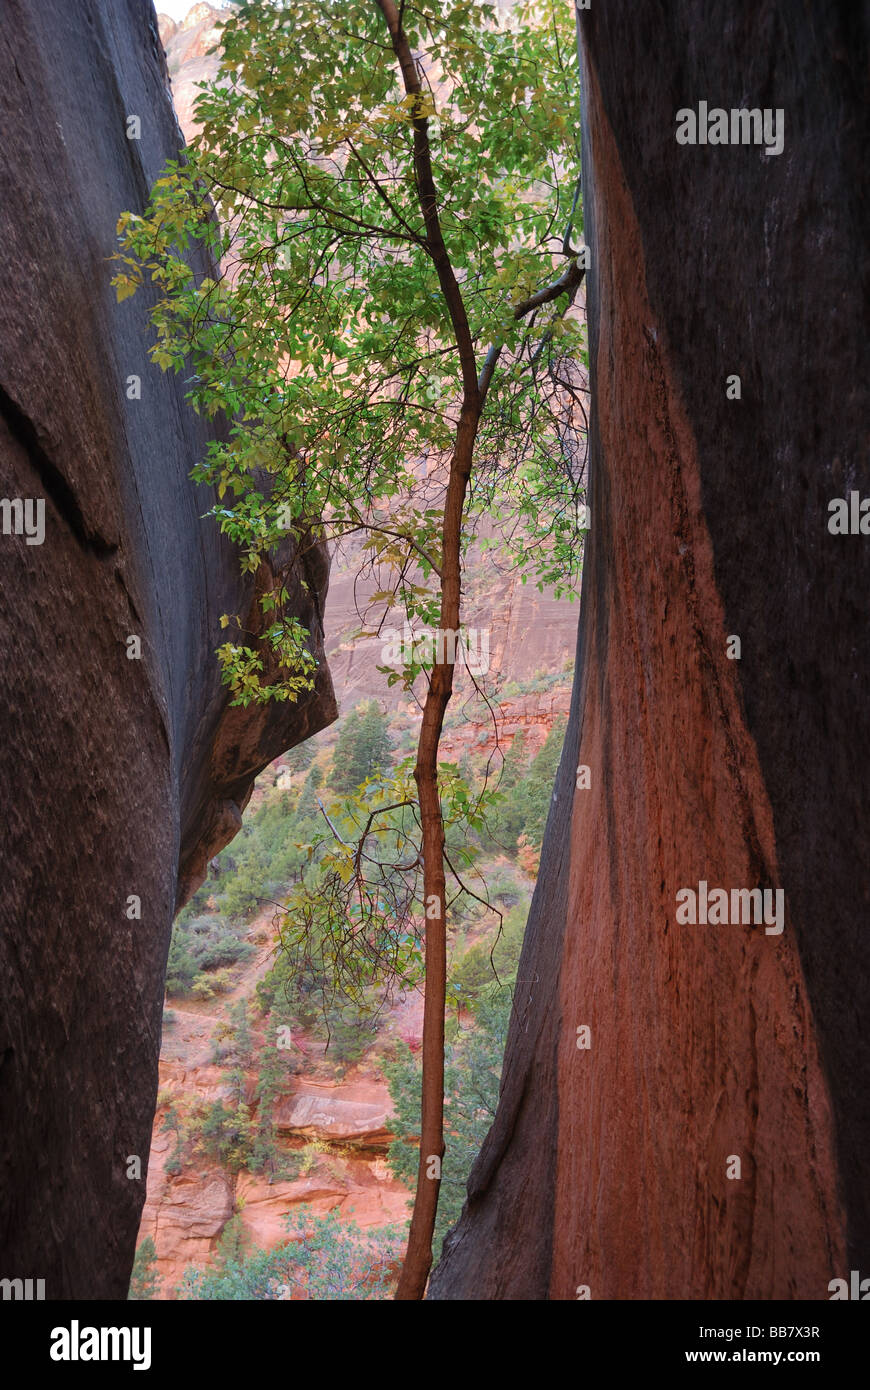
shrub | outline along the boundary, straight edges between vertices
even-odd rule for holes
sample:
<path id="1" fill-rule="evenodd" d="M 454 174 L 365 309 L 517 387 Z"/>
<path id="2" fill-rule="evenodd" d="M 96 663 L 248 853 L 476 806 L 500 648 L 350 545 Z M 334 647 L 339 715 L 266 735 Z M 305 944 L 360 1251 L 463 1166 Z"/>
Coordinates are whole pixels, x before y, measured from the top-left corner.
<path id="1" fill-rule="evenodd" d="M 361 1231 L 356 1223 L 342 1220 L 337 1210 L 320 1216 L 301 1206 L 285 1216 L 289 1239 L 271 1251 L 248 1247 L 239 1249 L 238 1234 L 230 1234 L 236 1247 L 231 1255 L 220 1250 L 216 1267 L 206 1271 L 188 1268 L 176 1294 L 182 1300 L 280 1300 L 294 1295 L 313 1300 L 336 1301 L 380 1300 L 391 1296 L 404 1246 L 404 1231 L 394 1226 L 376 1230 Z"/>
<path id="2" fill-rule="evenodd" d="M 187 1128 L 187 1136 L 193 1140 L 194 1152 L 207 1155 L 233 1173 L 246 1166 L 251 1152 L 252 1128 L 250 1110 L 243 1102 L 233 1106 L 219 1100 L 207 1104 L 204 1109 L 191 1116 Z"/>
<path id="3" fill-rule="evenodd" d="M 448 983 L 448 1000 L 452 1003 L 459 1003 L 467 1006 L 478 996 L 483 989 L 493 984 L 495 979 L 490 958 L 490 948 L 478 943 L 463 954 L 451 972 Z"/>
<path id="4" fill-rule="evenodd" d="M 370 1022 L 356 1018 L 349 1017 L 344 1013 L 329 1011 L 327 1015 L 329 1034 L 327 1053 L 333 1060 L 348 1066 L 358 1063 L 376 1038 L 376 1029 Z"/>
<path id="5" fill-rule="evenodd" d="M 250 958 L 256 948 L 241 939 L 240 932 L 222 915 L 204 914 L 190 918 L 179 916 L 174 926 L 167 968 L 166 990 L 168 995 L 184 997 L 194 994 L 194 984 L 206 973 Z M 211 997 L 201 993 L 195 997 Z"/>
<path id="6" fill-rule="evenodd" d="M 253 1059 L 254 1041 L 251 1026 L 251 1003 L 245 999 L 239 999 L 230 1008 L 228 1019 L 219 1023 L 213 1032 L 212 1064 L 219 1065 L 229 1062 L 242 1067 L 249 1067 Z"/>

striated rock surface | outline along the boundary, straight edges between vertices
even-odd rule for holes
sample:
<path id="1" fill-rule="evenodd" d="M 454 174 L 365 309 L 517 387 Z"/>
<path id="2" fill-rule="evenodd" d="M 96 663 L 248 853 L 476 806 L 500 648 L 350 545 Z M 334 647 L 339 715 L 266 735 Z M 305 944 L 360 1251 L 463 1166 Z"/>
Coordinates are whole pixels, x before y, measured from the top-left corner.
<path id="1" fill-rule="evenodd" d="M 641 7 L 614 0 L 582 12 L 585 234 L 593 254 L 589 299 L 592 360 L 591 534 L 585 571 L 574 700 L 523 957 L 498 1115 L 470 1179 L 467 1206 L 430 1284 L 430 1298 L 593 1298 L 828 1299 L 828 1281 L 870 1265 L 870 1037 L 862 1021 L 870 984 L 870 814 L 867 610 L 870 540 L 828 532 L 830 500 L 870 488 L 859 423 L 868 413 L 860 315 L 868 268 L 857 113 L 866 107 L 867 28 L 858 8 L 823 2 L 809 10 L 766 3 L 723 8 L 705 0 Z M 783 109 L 784 152 L 770 157 L 757 147 L 677 146 L 675 112 L 699 103 Z M 699 884 L 783 890 L 784 927 L 677 924 L 676 893 Z M 591 769 L 591 790 L 575 789 L 578 764 Z M 741 376 L 741 399 L 726 399 L 728 375 Z M 727 657 L 728 636 L 741 637 L 740 660 Z"/>
<path id="2" fill-rule="evenodd" d="M 201 878 L 207 859 L 234 834 L 255 776 L 269 760 L 336 717 L 331 682 L 324 662 L 315 692 L 297 707 L 229 711 L 214 657 L 222 612 L 252 612 L 258 590 L 274 581 L 266 565 L 253 583 L 241 580 L 234 551 L 203 516 L 213 499 L 189 482 L 189 470 L 205 449 L 208 429 L 183 403 L 183 384 L 148 363 L 145 294 L 118 306 L 110 282 L 117 215 L 143 206 L 150 184 L 179 144 L 154 12 L 143 0 L 9 0 L 0 14 L 0 245 L 0 453 L 3 497 L 44 501 L 44 540 L 30 545 L 25 535 L 0 534 L 0 680 L 4 725 L 0 764 L 5 795 L 1 855 L 6 884 L 0 906 L 0 1244 L 4 1276 L 44 1278 L 47 1298 L 125 1297 L 142 1202 L 156 1089 L 163 979 L 173 909 Z M 312 628 L 315 654 L 323 657 L 321 620 L 329 562 L 321 553 L 307 567 L 308 594 L 297 588 L 299 618 Z M 140 117 L 141 139 L 127 139 L 127 116 Z M 141 659 L 127 659 L 129 636 L 141 639 Z M 129 377 L 140 378 L 140 399 L 128 399 Z"/>

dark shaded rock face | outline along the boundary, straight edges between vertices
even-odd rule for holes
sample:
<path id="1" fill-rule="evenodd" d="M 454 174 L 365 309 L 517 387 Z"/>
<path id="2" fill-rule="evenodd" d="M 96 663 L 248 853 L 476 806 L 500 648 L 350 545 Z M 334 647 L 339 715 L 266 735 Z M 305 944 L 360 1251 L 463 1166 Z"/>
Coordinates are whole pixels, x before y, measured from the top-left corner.
<path id="1" fill-rule="evenodd" d="M 145 294 L 118 306 L 109 283 L 118 214 L 143 207 L 149 186 L 179 144 L 152 7 L 142 0 L 8 0 L 0 14 L 0 456 L 4 499 L 44 499 L 44 541 L 31 545 L 24 534 L 0 534 L 0 608 L 4 891 L 0 900 L 0 1276 L 46 1279 L 46 1297 L 124 1298 L 146 1180 L 127 1177 L 130 1155 L 147 1161 L 156 1089 L 163 979 L 173 908 L 201 879 L 208 859 L 234 834 L 256 773 L 277 754 L 332 721 L 336 709 L 325 663 L 315 692 L 298 706 L 230 711 L 213 652 L 221 639 L 220 614 L 255 612 L 255 583 L 240 579 L 235 553 L 203 515 L 213 499 L 187 480 L 208 439 L 207 429 L 183 403 L 183 384 L 148 364 Z M 329 574 L 325 554 L 314 550 L 299 569 L 297 610 L 322 657 L 321 609 Z M 127 659 L 127 638 L 141 637 L 142 659 Z M 141 377 L 141 400 L 126 399 L 130 375 Z M 141 140 L 127 139 L 128 115 L 141 119 Z M 126 916 L 131 895 L 141 900 L 141 919 Z M 264 566 L 256 588 L 273 581 Z"/>
<path id="2" fill-rule="evenodd" d="M 586 238 L 594 253 L 589 298 L 594 411 L 591 444 L 592 534 L 586 561 L 574 703 L 523 959 L 498 1115 L 470 1180 L 468 1205 L 430 1285 L 432 1298 L 576 1298 L 582 1285 L 593 1298 L 829 1298 L 828 1281 L 870 1267 L 870 1038 L 865 1020 L 870 976 L 870 812 L 867 606 L 870 592 L 870 536 L 830 534 L 828 503 L 855 490 L 870 497 L 870 475 L 858 425 L 868 412 L 861 314 L 867 271 L 861 111 L 866 110 L 867 30 L 858 5 L 715 4 L 706 0 L 644 5 L 612 0 L 582 13 Z M 676 111 L 708 105 L 783 109 L 784 151 L 676 144 Z M 785 927 L 677 924 L 676 891 L 704 880 L 712 886 L 782 889 Z M 592 790 L 574 790 L 577 764 L 590 766 Z M 725 399 L 728 375 L 741 376 L 742 399 Z M 741 637 L 741 659 L 728 659 L 727 636 Z"/>

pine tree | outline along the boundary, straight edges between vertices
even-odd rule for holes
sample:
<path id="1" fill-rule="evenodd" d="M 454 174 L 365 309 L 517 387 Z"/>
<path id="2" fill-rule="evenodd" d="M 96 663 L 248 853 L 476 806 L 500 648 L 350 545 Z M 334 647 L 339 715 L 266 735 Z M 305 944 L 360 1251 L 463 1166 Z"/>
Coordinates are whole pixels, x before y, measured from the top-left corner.
<path id="1" fill-rule="evenodd" d="M 146 1236 L 136 1250 L 129 1286 L 128 1300 L 135 1301 L 151 1300 L 157 1296 L 162 1279 L 157 1273 L 156 1266 L 157 1253 L 154 1241 L 150 1236 Z"/>
<path id="2" fill-rule="evenodd" d="M 394 743 L 390 737 L 387 719 L 376 701 L 372 700 L 364 713 L 360 729 L 359 742 L 358 767 L 364 773 L 359 782 L 377 775 L 387 768 Z"/>
<path id="3" fill-rule="evenodd" d="M 333 767 L 327 784 L 339 794 L 350 794 L 368 778 L 376 775 L 386 768 L 393 745 L 388 730 L 388 723 L 377 702 L 373 700 L 365 706 L 357 706 L 349 716 L 340 733 L 333 758 Z"/>
<path id="4" fill-rule="evenodd" d="M 354 789 L 360 783 L 350 780 L 355 767 L 362 719 L 359 706 L 356 706 L 342 724 L 336 744 L 331 771 L 327 780 L 327 785 L 336 792 L 345 793 Z"/>
<path id="5" fill-rule="evenodd" d="M 505 756 L 499 790 L 508 791 L 515 786 L 524 774 L 528 760 L 527 740 L 525 730 L 521 729 L 515 736 Z"/>
<path id="6" fill-rule="evenodd" d="M 301 790 L 296 808 L 296 834 L 302 836 L 303 832 L 302 828 L 304 822 L 315 821 L 320 817 L 317 792 L 322 776 L 321 769 L 315 764 L 310 770 Z"/>
<path id="7" fill-rule="evenodd" d="M 283 762 L 293 772 L 299 772 L 307 770 L 310 766 L 315 755 L 315 750 L 312 740 L 307 739 L 286 752 L 283 756 Z"/>
<path id="8" fill-rule="evenodd" d="M 289 1050 L 277 1046 L 275 1039 L 282 1020 L 288 1016 L 286 1008 L 277 1007 L 265 1020 L 264 1029 L 267 1041 L 260 1052 L 259 1071 L 256 1094 L 258 1104 L 257 1119 L 249 1168 L 254 1172 L 266 1172 L 270 1184 L 282 1176 L 281 1156 L 277 1147 L 274 1111 L 276 1100 L 287 1090 Z"/>
<path id="9" fill-rule="evenodd" d="M 249 1004 L 246 999 L 240 999 L 231 1008 L 229 1012 L 229 1021 L 231 1028 L 232 1051 L 239 1064 L 244 1067 L 250 1066 L 253 1057 L 254 1041 L 251 1026 Z"/>
<path id="10" fill-rule="evenodd" d="M 533 761 L 528 773 L 517 786 L 515 794 L 517 805 L 523 816 L 523 830 L 530 844 L 540 849 L 542 842 L 563 744 L 567 722 L 564 716 L 555 722 L 543 747 Z"/>
<path id="11" fill-rule="evenodd" d="M 528 756 L 525 731 L 521 729 L 515 736 L 505 755 L 500 774 L 493 778 L 496 792 L 495 805 L 487 814 L 485 825 L 481 832 L 481 841 L 485 852 L 516 854 L 518 838 L 524 828 L 525 812 L 521 791 L 522 782 L 527 772 Z"/>

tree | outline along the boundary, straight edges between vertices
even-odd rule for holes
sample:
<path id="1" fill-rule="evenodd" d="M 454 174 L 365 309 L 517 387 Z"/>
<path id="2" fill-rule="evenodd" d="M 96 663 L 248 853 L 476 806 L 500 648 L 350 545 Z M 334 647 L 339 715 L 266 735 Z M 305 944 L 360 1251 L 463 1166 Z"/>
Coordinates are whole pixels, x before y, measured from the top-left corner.
<path id="1" fill-rule="evenodd" d="M 523 831 L 524 815 L 520 801 L 520 790 L 528 759 L 525 730 L 520 730 L 515 736 L 505 756 L 498 782 L 498 795 L 493 813 L 487 817 L 484 838 L 484 842 L 488 848 L 515 853 L 518 836 Z"/>
<path id="2" fill-rule="evenodd" d="M 522 828 L 529 842 L 539 850 L 542 843 L 553 792 L 553 787 L 564 741 L 567 720 L 563 716 L 555 721 L 543 746 L 532 762 L 527 774 L 518 785 L 514 794 L 516 806 L 522 815 Z"/>
<path id="3" fill-rule="evenodd" d="M 313 824 L 321 817 L 318 802 L 318 789 L 321 783 L 322 775 L 321 769 L 315 764 L 310 769 L 303 785 L 296 808 L 296 814 L 295 818 L 297 823 L 309 821 Z"/>
<path id="4" fill-rule="evenodd" d="M 313 540 L 363 533 L 370 566 L 388 579 L 372 600 L 381 606 L 376 632 L 392 610 L 441 634 L 427 655 L 414 645 L 388 681 L 423 682 L 421 726 L 411 789 L 400 771 L 401 797 L 378 801 L 377 818 L 410 804 L 420 837 L 415 853 L 400 860 L 414 877 L 413 904 L 425 925 L 425 1001 L 420 1164 L 407 1256 L 397 1297 L 422 1298 L 428 1277 L 442 1153 L 447 877 L 456 867 L 445 851 L 444 768 L 439 786 L 438 745 L 454 681 L 453 636 L 460 631 L 462 562 L 481 515 L 501 523 L 501 545 L 535 579 L 566 589 L 579 569 L 583 464 L 575 433 L 581 382 L 572 361 L 583 356 L 580 318 L 570 312 L 586 266 L 571 240 L 580 219 L 574 71 L 564 7 L 530 0 L 503 16 L 495 4 L 452 0 L 408 6 L 388 0 L 294 0 L 294 4 L 243 3 L 222 28 L 223 70 L 196 104 L 202 130 L 185 163 L 174 163 L 155 185 L 146 214 L 121 217 L 122 267 L 114 281 L 121 299 L 149 276 L 162 295 L 152 312 L 155 362 L 187 373 L 196 408 L 233 417 L 229 438 L 213 442 L 193 476 L 218 486 L 217 518 L 253 572 L 290 530 L 296 542 L 295 561 Z M 217 652 L 236 703 L 295 698 L 311 684 L 313 658 L 281 580 L 260 598 L 266 627 L 258 640 L 229 615 L 233 636 Z M 328 911 L 337 929 L 353 903 L 385 922 L 380 893 L 366 893 L 367 849 L 344 856 Z M 223 261 L 223 275 L 195 276 L 183 254 L 194 239 Z M 452 774 L 452 810 L 479 824 L 479 809 Z M 362 817 L 361 840 L 368 847 L 380 829 Z M 358 921 L 349 934 L 365 945 L 367 932 Z"/>
<path id="5" fill-rule="evenodd" d="M 312 740 L 307 739 L 283 754 L 283 760 L 292 772 L 306 771 L 312 763 L 315 753 L 315 749 Z"/>
<path id="6" fill-rule="evenodd" d="M 376 701 L 372 700 L 365 706 L 358 706 L 351 713 L 343 725 L 337 741 L 328 786 L 340 793 L 352 792 L 370 777 L 375 776 L 385 770 L 392 747 L 387 720 Z"/>
<path id="7" fill-rule="evenodd" d="M 150 1236 L 146 1236 L 138 1247 L 135 1254 L 128 1293 L 128 1300 L 137 1301 L 151 1300 L 157 1297 L 162 1279 L 157 1273 L 156 1266 L 157 1254 L 154 1242 Z"/>
<path id="8" fill-rule="evenodd" d="M 254 1056 L 254 1039 L 251 1024 L 250 1006 L 247 999 L 239 999 L 231 1007 L 229 1013 L 229 1038 L 232 1055 L 238 1065 L 244 1067 L 250 1066 Z"/>
<path id="9" fill-rule="evenodd" d="M 351 791 L 365 779 L 361 777 L 354 781 L 350 780 L 350 764 L 356 761 L 362 718 L 358 705 L 351 712 L 343 723 L 337 740 L 327 785 L 336 792 Z"/>
<path id="10" fill-rule="evenodd" d="M 359 748 L 359 759 L 363 774 L 358 785 L 367 778 L 376 776 L 384 772 L 388 765 L 393 746 L 387 719 L 377 702 L 372 699 L 364 712 L 360 729 Z"/>
<path id="11" fill-rule="evenodd" d="M 290 1012 L 285 1001 L 275 999 L 276 991 L 269 996 L 267 984 L 265 993 L 271 998 L 271 1009 L 263 1024 L 265 1043 L 260 1051 L 256 1091 L 257 1111 L 250 1158 L 247 1166 L 251 1172 L 266 1172 L 270 1185 L 286 1175 L 287 1165 L 278 1147 L 274 1112 L 276 1103 L 287 1090 L 289 1077 L 296 1069 L 292 1047 L 277 1044 L 286 1037 L 281 1030 L 289 1027 Z"/>

